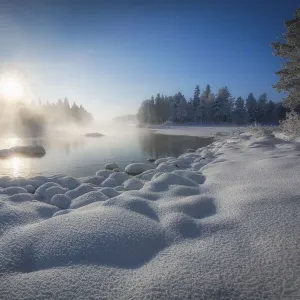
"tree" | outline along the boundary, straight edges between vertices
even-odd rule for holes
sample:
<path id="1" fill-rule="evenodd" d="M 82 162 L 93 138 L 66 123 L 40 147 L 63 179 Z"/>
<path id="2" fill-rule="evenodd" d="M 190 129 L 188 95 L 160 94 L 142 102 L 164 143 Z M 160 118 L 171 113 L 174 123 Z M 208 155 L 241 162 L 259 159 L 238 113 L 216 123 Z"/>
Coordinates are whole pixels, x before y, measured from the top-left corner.
<path id="1" fill-rule="evenodd" d="M 200 102 L 200 90 L 199 85 L 197 85 L 194 91 L 193 104 L 194 108 L 198 107 L 198 106 Z"/>
<path id="2" fill-rule="evenodd" d="M 245 107 L 244 99 L 242 97 L 238 97 L 235 102 L 234 104 L 233 115 L 233 122 L 240 125 L 245 124 L 248 122 L 248 115 L 246 110 Z"/>
<path id="3" fill-rule="evenodd" d="M 219 122 L 227 122 L 229 121 L 230 111 L 230 106 L 231 96 L 227 87 L 223 87 L 221 88 L 220 88 L 217 95 L 212 107 L 213 119 L 214 121 Z"/>
<path id="4" fill-rule="evenodd" d="M 300 104 L 300 8 L 297 8 L 294 19 L 286 21 L 285 24 L 287 31 L 283 36 L 284 42 L 275 42 L 271 44 L 274 50 L 274 55 L 279 56 L 285 59 L 285 62 L 282 69 L 276 72 L 276 73 L 280 78 L 278 82 L 274 86 L 279 92 L 283 91 L 288 94 L 284 100 L 284 104 L 289 108 L 293 110 Z"/>
<path id="5" fill-rule="evenodd" d="M 265 118 L 267 106 L 267 93 L 264 93 L 260 95 L 257 102 L 256 117 L 256 121 L 260 123 L 264 123 L 265 122 Z"/>
<path id="6" fill-rule="evenodd" d="M 250 93 L 247 98 L 246 101 L 246 106 L 249 117 L 249 122 L 254 123 L 252 122 L 256 122 L 256 118 L 257 102 L 253 94 L 254 93 Z"/>

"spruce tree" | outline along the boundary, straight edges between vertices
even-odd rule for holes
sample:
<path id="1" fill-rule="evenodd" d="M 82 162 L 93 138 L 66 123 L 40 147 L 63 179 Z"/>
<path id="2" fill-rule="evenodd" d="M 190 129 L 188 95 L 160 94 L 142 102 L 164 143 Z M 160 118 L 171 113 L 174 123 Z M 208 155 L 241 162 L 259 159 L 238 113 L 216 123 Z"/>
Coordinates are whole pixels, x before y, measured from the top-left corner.
<path id="1" fill-rule="evenodd" d="M 300 8 L 297 8 L 294 19 L 286 21 L 285 24 L 287 31 L 283 36 L 284 42 L 275 42 L 271 44 L 274 50 L 274 55 L 279 56 L 285 59 L 282 69 L 275 73 L 280 77 L 278 82 L 274 86 L 279 92 L 283 91 L 287 93 L 287 96 L 284 100 L 284 104 L 289 108 L 293 110 L 300 104 Z"/>

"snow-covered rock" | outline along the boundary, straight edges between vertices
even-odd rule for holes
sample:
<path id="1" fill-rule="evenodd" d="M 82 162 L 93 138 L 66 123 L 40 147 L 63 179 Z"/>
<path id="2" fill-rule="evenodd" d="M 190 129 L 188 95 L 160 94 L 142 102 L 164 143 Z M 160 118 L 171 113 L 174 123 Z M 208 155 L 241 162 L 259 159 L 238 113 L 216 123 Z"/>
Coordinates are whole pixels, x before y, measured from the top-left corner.
<path id="1" fill-rule="evenodd" d="M 94 175 L 96 176 L 91 176 L 80 178 L 80 182 L 83 183 L 87 183 L 92 184 L 98 186 L 100 186 L 105 179 L 105 177 L 104 176 L 100 176 Z"/>
<path id="2" fill-rule="evenodd" d="M 78 188 L 72 190 L 65 193 L 65 195 L 71 198 L 72 199 L 76 198 L 84 194 L 89 192 L 97 190 L 92 185 L 88 184 L 81 184 L 81 185 L 77 187 Z"/>
<path id="3" fill-rule="evenodd" d="M 59 194 L 64 194 L 69 191 L 69 190 L 60 186 L 54 186 L 47 188 L 44 194 L 43 201 L 47 202 L 45 203 L 50 203 L 51 200 L 54 195 Z"/>
<path id="4" fill-rule="evenodd" d="M 150 158 L 152 157 L 146 159 L 148 160 L 146 161 L 151 162 L 155 162 L 155 158 Z"/>
<path id="5" fill-rule="evenodd" d="M 102 182 L 101 187 L 114 187 L 118 186 L 118 182 L 114 179 L 112 178 L 108 178 L 106 179 Z"/>
<path id="6" fill-rule="evenodd" d="M 105 165 L 105 169 L 109 170 L 113 170 L 119 168 L 117 164 L 115 163 L 109 163 Z"/>
<path id="7" fill-rule="evenodd" d="M 100 170 L 96 172 L 97 177 L 98 176 L 102 176 L 103 177 L 108 178 L 110 174 L 114 173 L 114 171 L 110 170 Z"/>
<path id="8" fill-rule="evenodd" d="M 161 158 L 157 159 L 154 163 L 156 164 L 154 165 L 159 165 L 160 164 L 168 161 L 170 159 L 168 158 Z"/>
<path id="9" fill-rule="evenodd" d="M 130 178 L 128 174 L 124 172 L 117 172 L 119 173 L 114 173 L 110 175 L 109 174 L 109 178 L 111 178 L 115 180 L 118 184 L 122 184 L 125 181 Z"/>
<path id="10" fill-rule="evenodd" d="M 29 193 L 34 194 L 35 190 L 34 186 L 30 184 L 27 184 L 25 187 L 25 188 L 28 192 Z"/>
<path id="11" fill-rule="evenodd" d="M 133 163 L 128 165 L 125 168 L 125 170 L 128 174 L 133 175 L 137 175 L 144 172 L 145 171 L 152 169 L 153 169 L 156 167 L 153 165 L 142 163 Z"/>
<path id="12" fill-rule="evenodd" d="M 199 152 L 182 154 L 178 159 L 184 162 L 185 168 L 162 172 L 149 170 L 131 179 L 110 175 L 106 176 L 124 184 L 149 176 L 148 180 L 139 190 L 123 191 L 119 185 L 114 188 L 100 188 L 87 184 L 74 188 L 84 194 L 72 200 L 73 209 L 60 210 L 55 206 L 31 199 L 32 195 L 22 193 L 22 187 L 7 185 L 20 183 L 24 186 L 30 182 L 20 178 L 0 178 L 1 191 L 0 197 L 0 298 L 9 300 L 20 299 L 129 299 L 243 299 L 298 299 L 300 286 L 298 278 L 300 253 L 299 218 L 300 171 L 299 144 L 295 141 L 279 141 L 273 137 L 257 138 L 252 135 L 243 135 L 206 147 Z M 66 188 L 57 183 L 60 176 L 45 178 L 48 183 L 39 187 L 34 195 L 44 196 L 46 189 L 53 187 Z M 177 159 L 168 158 L 162 163 L 171 164 Z M 201 173 L 194 171 L 195 167 L 201 167 Z M 43 183 L 43 177 L 35 180 Z M 202 154 L 206 159 L 198 159 Z M 87 192 L 91 187 L 95 191 Z"/>
<path id="13" fill-rule="evenodd" d="M 142 181 L 136 178 L 131 178 L 127 180 L 123 183 L 124 188 L 127 190 L 138 190 L 142 188 L 143 186 L 144 185 Z"/>
<path id="14" fill-rule="evenodd" d="M 10 200 L 14 202 L 18 202 L 31 201 L 33 200 L 33 195 L 28 193 L 17 193 L 19 194 L 15 194 L 9 197 Z"/>
<path id="15" fill-rule="evenodd" d="M 50 204 L 54 205 L 61 209 L 66 209 L 70 206 L 71 202 L 71 198 L 63 194 L 55 194 L 51 199 Z"/>
<path id="16" fill-rule="evenodd" d="M 25 188 L 19 187 L 9 187 L 5 188 L 0 188 L 0 194 L 4 194 L 8 196 L 11 196 L 17 194 L 22 194 L 27 193 L 27 190 Z"/>
<path id="17" fill-rule="evenodd" d="M 75 209 L 89 204 L 98 201 L 104 201 L 110 198 L 100 191 L 92 191 L 87 193 L 86 193 L 72 200 L 72 202 L 70 206 L 71 209 Z"/>
<path id="18" fill-rule="evenodd" d="M 120 193 L 115 189 L 117 188 L 105 187 L 103 189 L 102 187 L 99 191 L 105 195 L 109 198 L 112 198 L 118 196 Z"/>

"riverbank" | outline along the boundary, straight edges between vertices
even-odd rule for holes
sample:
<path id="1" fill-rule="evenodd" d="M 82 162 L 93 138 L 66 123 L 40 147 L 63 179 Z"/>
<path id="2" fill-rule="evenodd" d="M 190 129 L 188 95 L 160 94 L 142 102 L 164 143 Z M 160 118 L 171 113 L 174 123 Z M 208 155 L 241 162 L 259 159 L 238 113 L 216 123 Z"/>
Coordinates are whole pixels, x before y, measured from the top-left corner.
<path id="1" fill-rule="evenodd" d="M 300 219 L 300 185 L 300 144 L 296 141 L 288 141 L 271 136 L 256 137 L 249 132 L 221 139 L 193 153 L 186 153 L 176 158 L 170 158 L 157 162 L 157 167 L 132 178 L 125 174 L 104 170 L 100 171 L 94 176 L 77 179 L 72 177 L 58 176 L 16 180 L 6 177 L 0 179 L 0 203 L 0 271 L 1 275 L 0 290 L 2 299 L 235 299 L 298 299 L 300 289 L 300 239 L 299 235 Z M 68 197 L 70 201 L 67 209 L 59 209 L 58 203 L 66 203 Z"/>

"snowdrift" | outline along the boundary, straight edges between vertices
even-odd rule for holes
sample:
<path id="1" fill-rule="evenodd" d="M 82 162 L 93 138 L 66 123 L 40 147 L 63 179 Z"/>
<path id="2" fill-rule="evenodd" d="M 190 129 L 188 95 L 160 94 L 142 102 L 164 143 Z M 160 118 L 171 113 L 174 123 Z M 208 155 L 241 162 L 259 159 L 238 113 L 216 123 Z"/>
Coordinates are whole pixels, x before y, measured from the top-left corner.
<path id="1" fill-rule="evenodd" d="M 300 186 L 300 144 L 273 137 L 256 137 L 246 133 L 215 142 L 211 145 L 191 153 L 186 153 L 177 158 L 168 158 L 156 161 L 155 169 L 150 169 L 134 177 L 122 172 L 117 173 L 107 170 L 98 171 L 96 176 L 75 179 L 69 176 L 37 177 L 29 179 L 4 177 L 0 178 L 0 299 L 7 299 L 299 299 L 300 283 L 299 279 L 300 269 L 300 208 L 299 204 Z"/>

